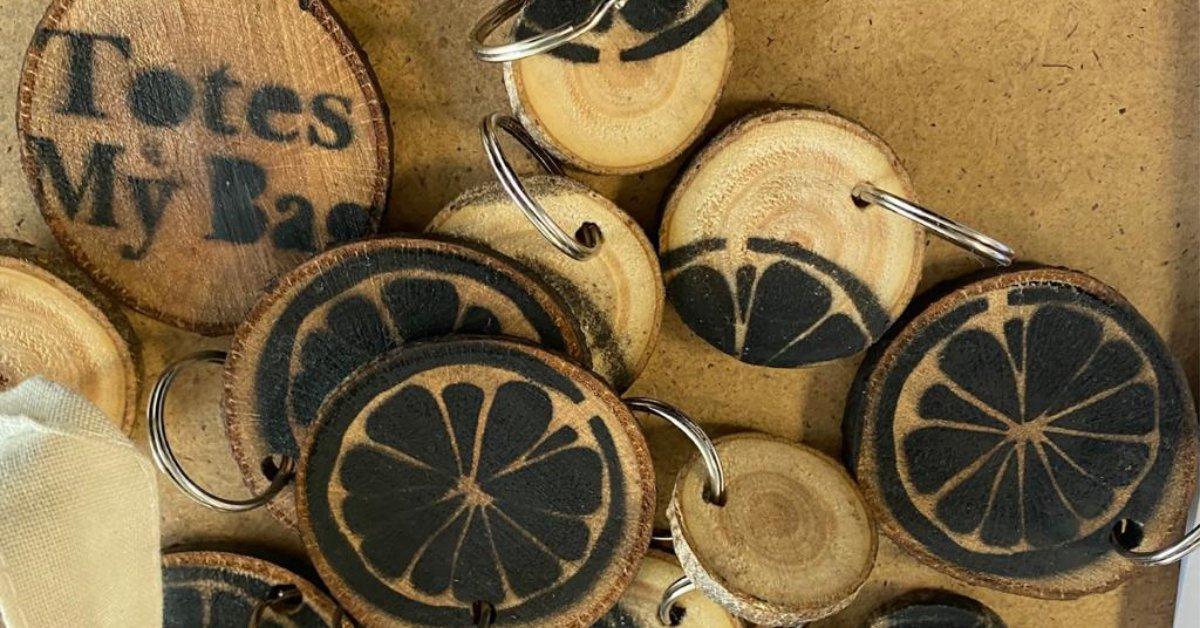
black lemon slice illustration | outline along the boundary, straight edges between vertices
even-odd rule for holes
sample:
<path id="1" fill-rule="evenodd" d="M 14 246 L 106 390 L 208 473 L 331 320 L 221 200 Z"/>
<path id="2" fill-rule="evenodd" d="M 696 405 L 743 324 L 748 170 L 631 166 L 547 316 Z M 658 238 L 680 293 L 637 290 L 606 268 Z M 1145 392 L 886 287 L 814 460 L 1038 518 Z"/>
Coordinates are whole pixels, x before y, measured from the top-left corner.
<path id="1" fill-rule="evenodd" d="M 342 247 L 315 258 L 283 278 L 276 289 L 263 298 L 236 335 L 226 371 L 225 419 L 234 451 L 249 487 L 259 491 L 270 483 L 261 466 L 264 459 L 281 454 L 299 458 L 301 444 L 325 399 L 354 370 L 406 342 L 456 334 L 508 336 L 525 339 L 589 363 L 589 355 L 576 321 L 551 289 L 512 260 L 470 246 L 437 239 L 407 237 L 371 240 Z M 290 489 L 269 504 L 275 516 L 294 527 L 295 518 Z"/>
<path id="2" fill-rule="evenodd" d="M 267 608 L 261 613 L 259 625 L 265 628 L 323 628 L 344 625 L 344 617 L 331 599 L 306 580 L 272 563 L 241 555 L 219 552 L 178 552 L 163 556 L 163 626 L 173 628 L 243 628 L 248 625 L 256 606 L 263 603 L 274 590 L 291 589 L 300 595 L 275 608 Z"/>
<path id="3" fill-rule="evenodd" d="M 405 347 L 351 376 L 326 402 L 301 464 L 298 505 L 301 534 L 324 580 L 355 617 L 370 623 L 409 625 L 470 624 L 474 605 L 485 602 L 495 608 L 497 625 L 588 625 L 608 611 L 628 584 L 646 550 L 654 504 L 652 470 L 646 445 L 627 408 L 591 373 L 540 349 L 504 340 L 456 339 Z"/>
<path id="4" fill-rule="evenodd" d="M 973 599 L 944 590 L 923 589 L 907 593 L 889 602 L 877 610 L 867 622 L 867 628 L 1005 628 L 1006 624 L 993 610 Z"/>
<path id="5" fill-rule="evenodd" d="M 910 197 L 913 193 L 907 174 L 887 145 L 864 128 L 829 113 L 789 109 L 746 118 L 728 127 L 700 153 L 683 174 L 668 203 L 659 239 L 667 296 L 685 324 L 713 347 L 748 364 L 784 368 L 810 366 L 857 354 L 878 340 L 907 304 L 919 280 L 926 236 L 914 222 L 876 206 L 858 207 L 850 194 L 857 183 L 869 182 Z"/>
<path id="6" fill-rule="evenodd" d="M 1033 270 L 1011 273 L 974 283 L 940 300 L 916 317 L 880 355 L 865 366 L 847 412 L 852 461 L 872 503 L 882 512 L 885 527 L 904 547 L 968 580 L 1041 597 L 1072 597 L 1114 587 L 1133 567 L 1111 551 L 1107 537 L 1117 520 L 1137 520 L 1164 542 L 1182 521 L 1196 462 L 1193 408 L 1177 366 L 1147 321 L 1109 288 L 1082 274 L 1057 270 Z"/>

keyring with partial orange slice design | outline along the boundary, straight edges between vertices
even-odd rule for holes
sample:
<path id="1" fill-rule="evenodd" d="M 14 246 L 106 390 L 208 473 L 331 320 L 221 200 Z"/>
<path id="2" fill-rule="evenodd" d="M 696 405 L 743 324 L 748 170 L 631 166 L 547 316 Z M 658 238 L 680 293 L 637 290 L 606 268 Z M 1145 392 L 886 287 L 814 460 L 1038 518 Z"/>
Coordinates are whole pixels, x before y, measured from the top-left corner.
<path id="1" fill-rule="evenodd" d="M 659 243 L 667 296 L 685 324 L 709 345 L 745 363 L 779 369 L 812 366 L 856 355 L 878 340 L 909 303 L 921 276 L 928 231 L 1000 266 L 1013 262 L 1013 251 L 996 240 L 913 203 L 914 187 L 897 157 L 883 141 L 859 125 L 827 112 L 790 108 L 753 115 L 732 124 L 698 154 L 683 173 L 667 203 Z"/>
<path id="2" fill-rule="evenodd" d="M 1019 594 L 1052 599 L 1072 598 L 1113 589 L 1143 565 L 1163 564 L 1180 558 L 1196 546 L 1194 530 L 1177 545 L 1194 491 L 1197 461 L 1196 414 L 1181 369 L 1149 322 L 1114 289 L 1083 273 L 1055 268 L 1031 268 L 962 281 L 942 290 L 869 356 L 860 372 L 846 410 L 846 456 L 886 534 L 919 559 L 968 582 Z"/>

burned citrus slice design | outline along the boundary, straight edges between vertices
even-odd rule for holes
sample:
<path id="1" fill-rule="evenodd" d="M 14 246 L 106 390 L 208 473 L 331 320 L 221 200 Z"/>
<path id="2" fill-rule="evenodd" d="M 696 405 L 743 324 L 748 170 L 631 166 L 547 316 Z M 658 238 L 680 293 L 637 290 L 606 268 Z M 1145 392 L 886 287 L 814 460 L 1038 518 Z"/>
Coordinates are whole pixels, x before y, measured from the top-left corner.
<path id="1" fill-rule="evenodd" d="M 182 552 L 167 554 L 163 560 L 163 626 L 174 628 L 243 628 L 248 625 L 256 606 L 263 603 L 274 590 L 290 589 L 299 594 L 288 603 L 264 609 L 258 625 L 267 628 L 320 628 L 338 626 L 342 615 L 333 601 L 309 582 L 278 566 L 255 558 L 222 552 Z"/>
<path id="2" fill-rule="evenodd" d="M 352 244 L 321 255 L 289 275 L 255 309 L 249 321 L 239 329 L 226 373 L 227 393 L 224 408 L 232 442 L 248 485 L 260 491 L 270 482 L 259 467 L 265 458 L 281 454 L 299 458 L 299 447 L 325 398 L 354 370 L 405 343 L 454 334 L 510 336 L 529 340 L 588 362 L 587 349 L 573 317 L 549 288 L 509 259 L 462 244 L 426 238 L 390 238 Z M 294 512 L 289 493 L 272 502 L 272 512 L 294 526 Z"/>
<path id="3" fill-rule="evenodd" d="M 1195 465 L 1194 416 L 1176 365 L 1148 324 L 1112 290 L 1081 274 L 1041 270 L 1013 273 L 972 285 L 934 304 L 905 328 L 878 363 L 870 362 L 848 413 L 859 476 L 908 547 L 950 564 L 971 578 L 1060 598 L 1115 584 L 1127 566 L 1114 559 L 1107 538 L 1115 522 L 1128 517 L 1160 530 L 1173 528 L 1181 514 L 1180 489 L 1170 480 Z"/>
<path id="4" fill-rule="evenodd" d="M 497 610 L 497 623 L 529 625 L 591 624 L 609 609 L 624 589 L 646 549 L 653 506 L 652 473 L 644 441 L 623 404 L 590 373 L 539 349 L 502 340 L 460 339 L 413 345 L 355 373 L 326 403 L 302 464 L 300 512 L 302 534 L 323 576 L 356 617 L 405 624 L 469 624 L 473 605 L 486 602 Z"/>
<path id="5" fill-rule="evenodd" d="M 667 205 L 660 234 L 660 250 L 668 298 L 684 323 L 699 337 L 726 354 L 750 364 L 783 368 L 806 367 L 858 354 L 879 339 L 908 303 L 919 280 L 924 252 L 924 233 L 914 222 L 877 206 L 857 207 L 851 192 L 858 183 L 869 182 L 911 198 L 913 191 L 906 173 L 884 142 L 861 127 L 831 114 L 807 110 L 786 109 L 744 119 L 732 125 L 706 147 L 685 171 Z"/>

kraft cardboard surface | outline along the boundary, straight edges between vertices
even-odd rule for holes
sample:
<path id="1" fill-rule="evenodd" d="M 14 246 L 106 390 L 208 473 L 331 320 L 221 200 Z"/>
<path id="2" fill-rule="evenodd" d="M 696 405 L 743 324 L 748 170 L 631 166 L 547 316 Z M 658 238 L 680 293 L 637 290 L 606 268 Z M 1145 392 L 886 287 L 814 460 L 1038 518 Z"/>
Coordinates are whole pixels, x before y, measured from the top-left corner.
<path id="1" fill-rule="evenodd" d="M 1195 395 L 1200 361 L 1200 145 L 1197 141 L 1200 50 L 1195 41 L 1200 12 L 1193 0 L 1110 2 L 1105 0 L 988 2 L 731 0 L 737 47 L 730 83 L 707 136 L 743 114 L 774 104 L 800 104 L 829 109 L 863 124 L 889 143 L 909 171 L 922 202 L 1012 244 L 1022 259 L 1080 269 L 1117 288 L 1148 317 L 1183 365 Z M 396 171 L 385 226 L 391 230 L 420 230 L 436 211 L 466 188 L 491 178 L 478 138 L 478 123 L 487 112 L 508 110 L 500 68 L 477 62 L 470 54 L 465 33 L 490 2 L 467 0 L 438 2 L 334 0 L 333 5 L 368 55 L 390 107 Z M 668 306 L 659 347 L 632 394 L 656 396 L 686 409 L 716 436 L 749 428 L 797 439 L 830 453 L 839 452 L 842 405 L 857 365 L 856 358 L 811 370 L 779 371 L 739 364 L 694 337 Z M 1033 600 L 964 585 L 908 557 L 887 539 L 881 540 L 878 564 L 861 596 L 848 609 L 821 625 L 855 626 L 879 604 L 913 588 L 942 586 L 985 602 L 1011 625 L 1167 626 L 1172 619 L 1177 569 L 1151 569 L 1115 591 L 1068 602 Z M 1 0 L 0 5 L 0 85 L 0 235 L 55 248 L 21 171 L 14 120 L 19 67 L 46 0 Z M 305 561 L 298 539 L 262 511 L 241 515 L 219 514 L 192 503 L 164 479 L 160 483 L 165 543 L 246 550 L 297 565 Z M 214 490 L 244 495 L 218 416 L 218 369 L 203 367 L 180 378 L 168 411 L 182 463 Z M 644 175 L 614 178 L 576 175 L 635 216 L 654 238 L 663 193 L 683 162 L 679 161 Z M 227 348 L 228 339 L 205 339 L 132 315 L 144 347 L 146 379 L 153 381 L 166 363 L 200 348 Z M 934 240 L 928 249 L 922 288 L 980 267 L 979 263 L 953 246 Z M 682 439 L 646 420 L 663 496 L 680 461 L 690 453 Z M 145 444 L 143 419 L 134 436 Z"/>

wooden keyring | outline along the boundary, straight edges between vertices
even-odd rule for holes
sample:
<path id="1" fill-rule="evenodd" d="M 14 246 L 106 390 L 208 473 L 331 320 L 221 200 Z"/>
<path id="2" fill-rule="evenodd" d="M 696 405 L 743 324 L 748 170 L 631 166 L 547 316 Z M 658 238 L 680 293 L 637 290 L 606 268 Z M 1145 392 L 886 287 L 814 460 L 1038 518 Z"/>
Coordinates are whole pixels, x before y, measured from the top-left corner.
<path id="1" fill-rule="evenodd" d="M 482 16 L 470 33 L 472 48 L 477 58 L 485 62 L 496 63 L 512 62 L 552 50 L 583 36 L 600 25 L 611 12 L 622 8 L 628 0 L 605 0 L 599 3 L 589 15 L 578 23 L 568 24 L 533 37 L 490 47 L 486 42 L 487 38 L 502 25 L 522 11 L 532 0 L 506 0 Z"/>
<path id="2" fill-rule="evenodd" d="M 277 463 L 277 471 L 267 489 L 256 495 L 242 500 L 224 498 L 214 494 L 203 488 L 188 475 L 173 452 L 166 429 L 165 407 L 167 398 L 174 380 L 184 368 L 197 363 L 224 364 L 229 354 L 221 351 L 203 351 L 188 356 L 169 365 L 160 376 L 150 394 L 147 409 L 147 417 L 152 458 L 159 470 L 167 475 L 181 490 L 195 501 L 215 510 L 233 513 L 250 511 L 266 505 L 287 485 L 292 481 L 294 474 L 294 459 L 282 455 Z"/>
<path id="3" fill-rule="evenodd" d="M 502 187 L 544 237 L 563 253 L 576 260 L 585 260 L 593 256 L 603 241 L 603 235 L 599 227 L 593 223 L 584 223 L 577 237 L 570 236 L 528 192 L 502 150 L 497 135 L 497 127 L 505 130 L 525 148 L 549 174 L 565 176 L 561 165 L 551 154 L 541 147 L 515 118 L 494 112 L 483 120 L 481 127 L 483 145 L 490 164 Z"/>

